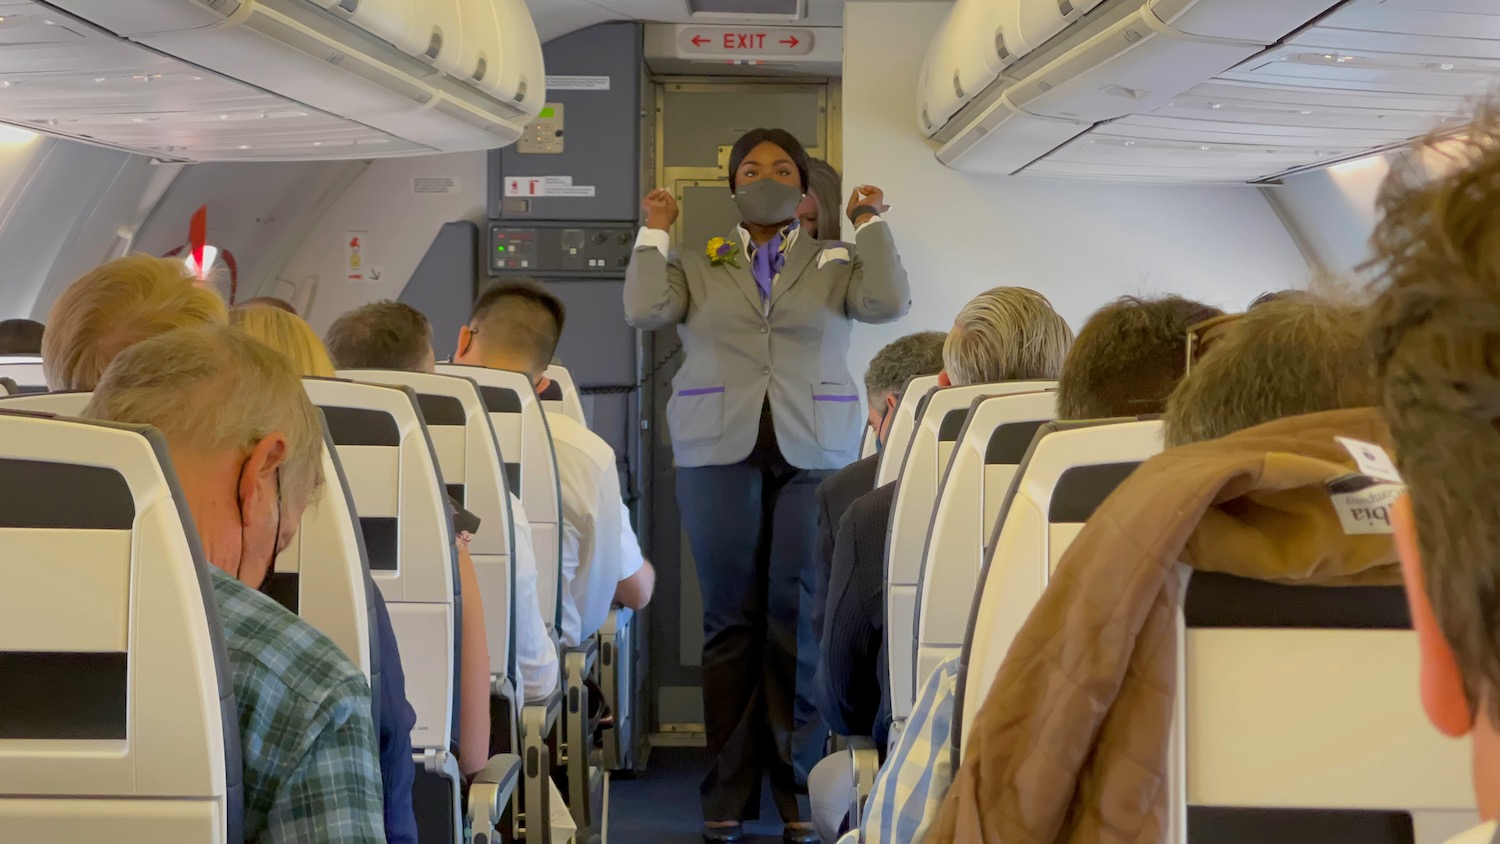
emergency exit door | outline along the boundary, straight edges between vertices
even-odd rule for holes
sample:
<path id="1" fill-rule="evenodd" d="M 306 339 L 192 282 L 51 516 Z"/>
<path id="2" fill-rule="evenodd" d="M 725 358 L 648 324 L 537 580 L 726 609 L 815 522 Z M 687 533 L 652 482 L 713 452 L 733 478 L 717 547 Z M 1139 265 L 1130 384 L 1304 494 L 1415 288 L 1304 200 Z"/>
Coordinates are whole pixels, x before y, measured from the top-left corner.
<path id="1" fill-rule="evenodd" d="M 839 94 L 837 82 L 666 80 L 655 86 L 655 185 L 671 190 L 682 211 L 672 234 L 673 247 L 680 253 L 703 249 L 711 238 L 728 235 L 740 220 L 728 184 L 728 157 L 734 141 L 753 128 L 783 128 L 798 138 L 812 158 L 822 158 L 841 170 Z M 668 329 L 647 337 L 645 362 L 662 364 L 649 383 L 652 482 L 650 488 L 653 554 L 661 574 L 651 615 L 651 655 L 658 743 L 678 733 L 686 744 L 702 736 L 703 726 L 700 674 L 703 617 L 698 581 L 689 544 L 681 528 L 675 495 L 675 478 L 665 413 L 672 378 L 680 362 L 676 332 Z"/>

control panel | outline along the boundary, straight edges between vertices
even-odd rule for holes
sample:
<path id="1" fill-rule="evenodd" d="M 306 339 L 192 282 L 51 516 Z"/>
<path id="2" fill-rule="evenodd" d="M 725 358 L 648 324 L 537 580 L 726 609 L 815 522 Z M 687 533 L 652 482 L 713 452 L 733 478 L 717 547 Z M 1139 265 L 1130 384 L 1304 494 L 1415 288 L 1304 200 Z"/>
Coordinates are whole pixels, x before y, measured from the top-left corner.
<path id="1" fill-rule="evenodd" d="M 539 223 L 521 226 L 491 221 L 488 231 L 488 265 L 492 275 L 511 275 L 589 277 L 619 277 L 623 275 L 633 251 L 636 232 L 635 223 Z"/>
<path id="2" fill-rule="evenodd" d="M 525 129 L 521 137 L 516 140 L 515 148 L 518 153 L 534 155 L 541 154 L 557 155 L 564 153 L 565 117 L 565 104 L 558 102 L 549 102 L 543 107 L 537 117 Z"/>

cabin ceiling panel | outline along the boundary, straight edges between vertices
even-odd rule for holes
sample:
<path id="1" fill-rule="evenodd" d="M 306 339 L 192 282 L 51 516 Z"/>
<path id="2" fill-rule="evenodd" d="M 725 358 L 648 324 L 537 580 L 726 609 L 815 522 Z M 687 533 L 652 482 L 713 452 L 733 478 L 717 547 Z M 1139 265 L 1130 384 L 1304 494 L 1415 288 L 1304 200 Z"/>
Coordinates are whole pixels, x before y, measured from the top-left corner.
<path id="1" fill-rule="evenodd" d="M 707 18 L 691 15 L 687 0 L 526 0 L 543 41 L 600 23 L 613 20 L 636 20 L 645 22 L 682 23 L 709 22 Z M 794 23 L 810 26 L 842 27 L 844 0 L 807 0 L 806 16 Z M 720 23 L 733 19 L 714 15 L 711 22 Z M 756 5 L 747 0 L 746 8 Z M 763 24 L 767 19 L 758 19 Z"/>

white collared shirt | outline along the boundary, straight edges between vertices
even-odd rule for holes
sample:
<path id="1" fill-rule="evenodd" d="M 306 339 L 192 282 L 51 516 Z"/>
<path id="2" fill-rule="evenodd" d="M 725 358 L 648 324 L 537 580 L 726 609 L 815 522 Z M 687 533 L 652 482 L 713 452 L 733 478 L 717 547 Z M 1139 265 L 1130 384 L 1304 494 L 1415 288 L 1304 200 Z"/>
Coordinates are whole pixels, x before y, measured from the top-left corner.
<path id="1" fill-rule="evenodd" d="M 1497 823 L 1492 821 L 1469 830 L 1449 840 L 1447 844 L 1489 844 L 1500 839 L 1500 833 L 1497 833 Z"/>
<path id="2" fill-rule="evenodd" d="M 612 605 L 617 583 L 636 574 L 645 564 L 620 492 L 616 455 L 608 443 L 576 420 L 557 412 L 546 413 L 556 456 L 563 514 L 562 537 L 562 623 L 559 635 L 564 647 L 575 647 L 603 626 Z"/>
<path id="3" fill-rule="evenodd" d="M 665 257 L 670 258 L 671 239 L 668 232 L 646 227 L 642 227 L 638 235 L 635 248 L 656 248 Z M 881 217 L 875 215 L 855 228 L 854 233 L 856 238 L 861 231 L 872 224 L 883 221 Z M 742 243 L 749 243 L 750 239 L 747 232 L 740 226 L 736 226 Z M 800 231 L 800 227 L 791 235 L 794 241 Z M 791 247 L 789 242 L 787 249 Z"/>
<path id="4" fill-rule="evenodd" d="M 513 565 L 515 569 L 516 649 L 519 672 L 521 676 L 523 700 L 527 702 L 539 701 L 559 687 L 559 663 L 556 648 L 547 630 L 538 594 L 538 576 L 531 527 L 521 500 L 511 493 L 513 515 L 515 550 Z"/>

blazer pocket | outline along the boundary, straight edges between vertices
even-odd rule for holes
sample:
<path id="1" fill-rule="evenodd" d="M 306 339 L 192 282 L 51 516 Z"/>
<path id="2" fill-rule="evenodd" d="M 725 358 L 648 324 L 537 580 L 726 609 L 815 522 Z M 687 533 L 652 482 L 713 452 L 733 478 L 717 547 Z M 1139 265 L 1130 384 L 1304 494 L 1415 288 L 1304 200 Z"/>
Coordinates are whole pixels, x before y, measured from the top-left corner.
<path id="1" fill-rule="evenodd" d="M 850 449 L 856 445 L 862 412 L 858 390 L 852 382 L 814 384 L 811 386 L 815 432 L 819 447 L 828 451 L 842 451 Z"/>
<path id="2" fill-rule="evenodd" d="M 668 418 L 670 431 L 674 445 L 691 445 L 712 444 L 720 439 L 723 429 L 724 401 L 725 388 L 721 386 L 685 389 L 675 392 L 669 401 Z"/>

